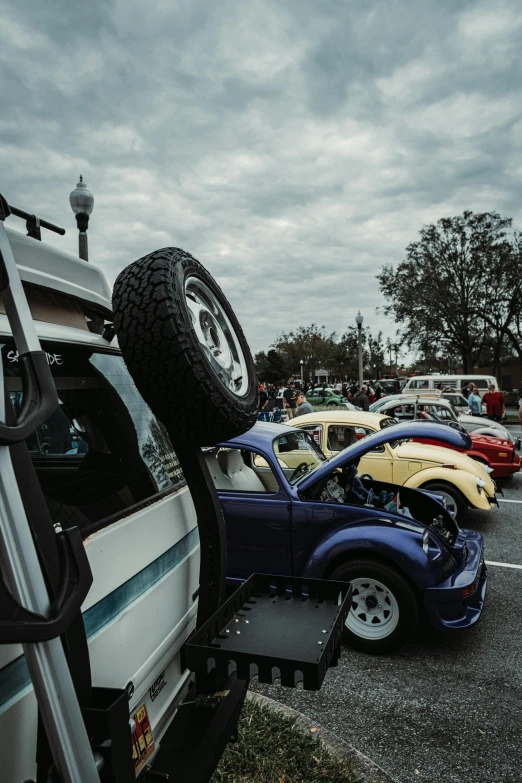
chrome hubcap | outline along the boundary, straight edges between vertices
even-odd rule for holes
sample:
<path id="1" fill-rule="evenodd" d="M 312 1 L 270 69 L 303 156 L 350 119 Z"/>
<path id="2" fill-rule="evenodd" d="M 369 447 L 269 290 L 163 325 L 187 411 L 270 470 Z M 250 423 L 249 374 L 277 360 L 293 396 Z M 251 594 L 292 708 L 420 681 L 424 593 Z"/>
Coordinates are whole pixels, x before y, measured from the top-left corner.
<path id="1" fill-rule="evenodd" d="M 240 397 L 246 395 L 248 388 L 248 375 L 246 361 L 237 336 L 222 306 L 215 295 L 203 281 L 196 277 L 188 277 L 185 283 L 185 293 L 186 303 L 197 338 L 212 369 L 224 385 L 236 395 Z"/>

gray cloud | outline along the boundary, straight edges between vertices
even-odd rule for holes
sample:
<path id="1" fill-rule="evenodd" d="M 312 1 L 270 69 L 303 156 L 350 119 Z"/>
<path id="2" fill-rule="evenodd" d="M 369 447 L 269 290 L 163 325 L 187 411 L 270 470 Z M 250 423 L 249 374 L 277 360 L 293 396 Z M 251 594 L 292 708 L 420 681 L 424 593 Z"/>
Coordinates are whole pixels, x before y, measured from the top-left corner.
<path id="1" fill-rule="evenodd" d="M 90 230 L 91 256 L 112 279 L 126 264 L 158 247 L 173 244 L 194 253 L 220 281 L 238 314 L 254 351 L 264 348 L 283 330 L 314 321 L 343 332 L 360 307 L 370 325 L 392 334 L 396 327 L 375 309 L 382 304 L 374 276 L 384 262 L 397 263 L 423 224 L 463 210 L 497 210 L 522 226 L 519 177 L 522 171 L 521 131 L 520 38 L 522 19 L 517 1 L 415 2 L 408 0 L 360 3 L 258 0 L 183 1 L 97 0 L 82 5 L 61 0 L 20 0 L 3 6 L 0 33 L 0 190 L 13 203 L 66 226 L 67 236 L 47 238 L 75 252 L 77 235 L 67 196 L 82 172 L 96 199 Z"/>

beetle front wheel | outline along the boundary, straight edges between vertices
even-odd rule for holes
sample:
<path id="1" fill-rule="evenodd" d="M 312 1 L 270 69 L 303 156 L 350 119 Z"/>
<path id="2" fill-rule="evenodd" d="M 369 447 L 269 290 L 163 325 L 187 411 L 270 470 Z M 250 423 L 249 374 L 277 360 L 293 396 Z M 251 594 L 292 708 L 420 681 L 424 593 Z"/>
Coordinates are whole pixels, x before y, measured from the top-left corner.
<path id="1" fill-rule="evenodd" d="M 332 580 L 351 582 L 352 587 L 352 603 L 343 634 L 343 639 L 349 646 L 365 652 L 379 654 L 391 652 L 401 646 L 413 632 L 418 622 L 418 610 L 417 599 L 413 589 L 403 576 L 392 567 L 370 559 L 348 561 L 334 570 L 330 576 Z"/>

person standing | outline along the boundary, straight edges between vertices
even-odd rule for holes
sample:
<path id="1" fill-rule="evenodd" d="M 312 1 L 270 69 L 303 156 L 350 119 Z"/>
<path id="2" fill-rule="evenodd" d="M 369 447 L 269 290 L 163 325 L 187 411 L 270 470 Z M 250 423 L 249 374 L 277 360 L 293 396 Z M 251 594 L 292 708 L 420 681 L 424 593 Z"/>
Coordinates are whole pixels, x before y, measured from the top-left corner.
<path id="1" fill-rule="evenodd" d="M 379 400 L 382 396 L 383 392 L 380 382 L 377 382 L 375 388 L 375 400 Z"/>
<path id="2" fill-rule="evenodd" d="M 360 408 L 364 411 L 369 411 L 369 399 L 367 394 L 368 390 L 367 386 L 363 384 L 360 391 L 355 394 L 351 402 L 356 406 Z"/>
<path id="3" fill-rule="evenodd" d="M 473 382 L 472 384 L 471 382 L 461 389 L 461 393 L 468 399 L 470 394 L 472 393 L 473 387 Z"/>
<path id="4" fill-rule="evenodd" d="M 483 397 L 482 402 L 487 406 L 487 416 L 492 420 L 499 422 L 504 418 L 505 410 L 505 405 L 503 396 L 500 391 L 495 391 L 494 385 L 488 385 L 488 391 Z"/>
<path id="5" fill-rule="evenodd" d="M 521 429 L 522 431 L 522 389 L 521 387 L 517 402 L 518 414 L 518 418 Z"/>
<path id="6" fill-rule="evenodd" d="M 297 410 L 294 417 L 311 413 L 315 412 L 313 407 L 306 399 L 306 395 L 302 392 L 297 392 L 296 400 Z"/>
<path id="7" fill-rule="evenodd" d="M 268 401 L 268 395 L 263 384 L 260 384 L 259 389 L 260 400 L 259 403 L 259 412 L 265 411 L 267 409 Z"/>
<path id="8" fill-rule="evenodd" d="M 471 415 L 476 416 L 482 416 L 482 400 L 480 397 L 477 387 L 472 387 L 471 393 L 469 393 L 467 400 L 471 410 Z"/>
<path id="9" fill-rule="evenodd" d="M 289 381 L 286 388 L 283 393 L 283 402 L 287 413 L 289 418 L 290 419 L 294 418 L 296 407 L 295 391 L 293 389 L 293 384 Z"/>

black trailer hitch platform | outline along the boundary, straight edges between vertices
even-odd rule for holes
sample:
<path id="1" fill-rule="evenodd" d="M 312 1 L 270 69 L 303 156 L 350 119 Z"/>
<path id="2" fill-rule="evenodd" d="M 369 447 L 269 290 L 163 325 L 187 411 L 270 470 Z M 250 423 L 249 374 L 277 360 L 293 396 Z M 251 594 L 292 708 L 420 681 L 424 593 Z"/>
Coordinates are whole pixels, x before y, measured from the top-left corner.
<path id="1" fill-rule="evenodd" d="M 260 682 L 271 684 L 279 678 L 283 686 L 293 687 L 302 680 L 304 689 L 315 690 L 320 688 L 328 668 L 337 665 L 340 653 L 341 634 L 351 605 L 351 588 L 349 583 L 332 581 L 260 574 L 253 574 L 238 589 L 213 615 L 186 644 L 184 649 L 186 666 L 197 674 L 206 675 L 214 672 L 220 677 L 228 677 L 232 663 L 240 679 L 248 680 L 257 675 Z"/>

